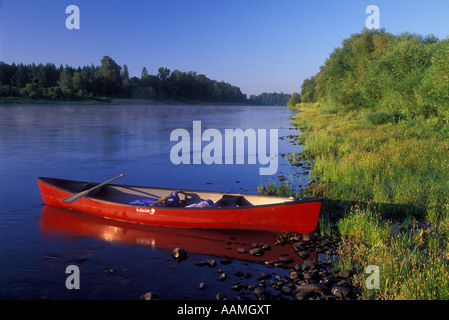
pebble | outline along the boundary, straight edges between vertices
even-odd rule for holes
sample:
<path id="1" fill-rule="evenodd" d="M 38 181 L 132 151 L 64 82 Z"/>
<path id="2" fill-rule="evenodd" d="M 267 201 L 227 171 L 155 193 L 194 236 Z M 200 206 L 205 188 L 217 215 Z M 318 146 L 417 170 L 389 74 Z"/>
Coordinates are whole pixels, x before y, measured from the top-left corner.
<path id="1" fill-rule="evenodd" d="M 219 277 L 218 278 L 219 281 L 224 281 L 228 278 L 227 277 L 226 273 L 221 273 Z"/>
<path id="2" fill-rule="evenodd" d="M 223 259 L 219 262 L 223 265 L 228 265 L 232 263 L 232 259 Z"/>
<path id="3" fill-rule="evenodd" d="M 237 277 L 241 277 L 245 274 L 244 273 L 240 271 L 236 271 L 232 274 L 235 274 L 233 275 Z"/>
<path id="4" fill-rule="evenodd" d="M 211 260 L 207 260 L 206 263 L 208 266 L 213 268 L 214 267 L 218 264 L 217 263 L 214 259 L 209 259 Z"/>
<path id="5" fill-rule="evenodd" d="M 331 293 L 335 296 L 342 299 L 345 298 L 350 295 L 351 291 L 349 288 L 341 286 L 333 286 L 331 289 Z"/>
<path id="6" fill-rule="evenodd" d="M 216 296 L 216 300 L 228 300 L 228 298 L 225 294 L 221 293 L 218 293 Z"/>
<path id="7" fill-rule="evenodd" d="M 112 268 L 108 269 L 104 271 L 106 274 L 114 274 L 114 272 Z"/>
<path id="8" fill-rule="evenodd" d="M 317 269 L 318 265 L 318 263 L 312 260 L 306 260 L 308 261 L 304 261 L 304 262 L 301 266 L 301 270 L 305 271 L 308 270 L 312 270 Z"/>
<path id="9" fill-rule="evenodd" d="M 289 233 L 282 233 L 274 242 L 276 246 L 280 245 L 285 246 L 290 245 L 302 260 L 294 266 L 295 260 L 287 254 L 282 254 L 277 260 L 269 261 L 260 260 L 260 262 L 268 267 L 273 268 L 273 272 L 260 272 L 255 278 L 251 272 L 245 272 L 244 270 L 234 271 L 228 276 L 223 270 L 216 268 L 217 262 L 213 259 L 197 262 L 196 265 L 213 267 L 215 272 L 219 274 L 218 281 L 224 282 L 228 279 L 235 281 L 227 285 L 235 292 L 235 296 L 229 297 L 222 293 L 216 295 L 216 300 L 239 299 L 253 299 L 260 300 L 277 299 L 314 300 L 357 299 L 358 293 L 353 281 L 354 271 L 350 270 L 333 271 L 329 260 L 310 260 L 311 252 L 316 251 L 327 253 L 338 254 L 339 242 L 328 236 L 322 236 L 318 233 L 303 234 Z M 253 243 L 249 249 L 249 254 L 256 256 L 261 256 L 272 247 L 268 244 Z M 278 274 L 274 268 L 290 268 L 289 272 L 285 275 Z M 236 260 L 222 258 L 219 264 L 226 266 Z M 247 248 L 238 248 L 238 253 L 248 253 Z M 200 290 L 204 289 L 207 285 L 200 283 Z M 241 265 L 249 265 L 244 260 Z M 273 294 L 270 290 L 275 290 Z"/>
<path id="10" fill-rule="evenodd" d="M 172 257 L 178 262 L 179 262 L 183 261 L 187 259 L 187 251 L 181 248 L 174 248 L 172 252 Z"/>
<path id="11" fill-rule="evenodd" d="M 298 255 L 301 259 L 305 259 L 309 258 L 310 254 L 306 251 L 298 251 L 297 255 L 298 253 Z"/>
<path id="12" fill-rule="evenodd" d="M 261 272 L 257 278 L 258 281 L 265 280 L 270 278 L 273 276 L 269 273 L 266 273 L 262 272 L 262 274 Z"/>
<path id="13" fill-rule="evenodd" d="M 290 258 L 286 257 L 281 257 L 277 260 L 279 260 L 279 262 L 287 264 L 290 264 L 294 262 L 294 260 Z"/>
<path id="14" fill-rule="evenodd" d="M 300 276 L 300 274 L 298 272 L 294 271 L 290 273 L 289 277 L 291 280 L 295 280 L 299 278 Z"/>
<path id="15" fill-rule="evenodd" d="M 254 289 L 254 295 L 256 300 L 268 300 L 270 296 L 270 295 L 269 291 L 262 287 L 258 287 Z"/>
<path id="16" fill-rule="evenodd" d="M 254 256 L 263 256 L 264 254 L 264 250 L 261 248 L 255 248 L 251 249 L 249 253 Z"/>
<path id="17" fill-rule="evenodd" d="M 151 292 L 147 292 L 149 293 L 146 293 L 140 297 L 140 300 L 159 300 L 159 294 L 157 293 Z"/>

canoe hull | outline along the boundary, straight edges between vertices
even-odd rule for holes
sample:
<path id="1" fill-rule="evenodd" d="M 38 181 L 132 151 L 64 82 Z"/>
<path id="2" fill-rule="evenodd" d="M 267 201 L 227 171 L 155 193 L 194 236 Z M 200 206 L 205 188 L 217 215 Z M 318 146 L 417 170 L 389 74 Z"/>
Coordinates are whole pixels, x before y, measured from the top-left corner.
<path id="1" fill-rule="evenodd" d="M 188 208 L 150 207 L 105 201 L 91 197 L 85 197 L 73 203 L 66 203 L 61 200 L 74 194 L 51 183 L 56 179 L 44 178 L 39 178 L 38 182 L 43 200 L 47 205 L 71 209 L 110 219 L 147 225 L 189 228 L 269 230 L 273 231 L 307 233 L 314 231 L 318 223 L 322 199 L 311 199 L 287 202 L 278 204 L 231 208 Z"/>

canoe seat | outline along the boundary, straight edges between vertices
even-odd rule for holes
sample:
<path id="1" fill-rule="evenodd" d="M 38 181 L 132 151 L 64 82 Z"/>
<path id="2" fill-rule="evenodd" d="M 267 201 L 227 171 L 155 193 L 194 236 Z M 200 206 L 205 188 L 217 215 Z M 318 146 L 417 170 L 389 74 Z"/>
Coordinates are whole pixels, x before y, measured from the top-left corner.
<path id="1" fill-rule="evenodd" d="M 249 201 L 242 196 L 227 195 L 223 195 L 223 197 L 214 204 L 213 207 L 220 208 L 245 207 L 252 206 L 254 205 L 249 202 Z"/>

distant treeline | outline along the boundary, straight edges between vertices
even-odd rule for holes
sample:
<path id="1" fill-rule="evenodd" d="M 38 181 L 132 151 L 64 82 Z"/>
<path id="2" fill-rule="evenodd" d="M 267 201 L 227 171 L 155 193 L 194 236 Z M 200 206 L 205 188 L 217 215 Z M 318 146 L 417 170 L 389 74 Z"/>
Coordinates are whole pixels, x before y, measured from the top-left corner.
<path id="1" fill-rule="evenodd" d="M 431 35 L 424 37 L 420 35 L 405 33 L 396 36 L 388 33 L 383 30 L 371 31 L 365 30 L 361 33 L 355 34 L 344 40 L 341 47 L 334 50 L 316 75 L 304 81 L 301 87 L 301 102 L 319 102 L 331 104 L 335 107 L 346 110 L 364 109 L 371 110 L 375 113 L 380 113 L 387 119 L 392 119 L 435 116 L 449 121 L 449 39 L 441 40 Z"/>
<path id="2" fill-rule="evenodd" d="M 251 95 L 249 99 L 249 103 L 255 105 L 261 105 L 282 106 L 286 106 L 291 96 L 290 94 L 279 93 L 273 92 L 275 93 L 263 93 L 257 96 L 255 95 Z"/>
<path id="3" fill-rule="evenodd" d="M 239 88 L 228 83 L 212 80 L 203 75 L 192 71 L 188 72 L 174 71 L 161 67 L 156 75 L 150 75 L 144 67 L 140 78 L 130 77 L 127 65 L 120 67 L 111 57 L 105 56 L 101 61 L 101 66 L 87 66 L 75 68 L 66 65 L 58 67 L 51 63 L 43 64 L 8 64 L 0 61 L 0 97 L 16 97 L 52 100 L 77 100 L 103 98 L 122 98 L 151 99 L 158 101 L 207 102 L 228 103 L 247 103 L 247 98 Z"/>

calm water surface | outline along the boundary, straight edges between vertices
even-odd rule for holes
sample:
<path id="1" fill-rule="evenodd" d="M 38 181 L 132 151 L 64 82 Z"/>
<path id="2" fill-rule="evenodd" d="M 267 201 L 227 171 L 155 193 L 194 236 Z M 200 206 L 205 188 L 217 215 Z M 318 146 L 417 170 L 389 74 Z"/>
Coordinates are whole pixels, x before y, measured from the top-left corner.
<path id="1" fill-rule="evenodd" d="M 237 279 L 228 279 L 226 283 L 217 281 L 217 275 L 212 268 L 196 266 L 194 262 L 227 256 L 236 258 L 232 264 L 220 267 L 232 276 L 233 271 L 250 269 L 256 275 L 267 267 L 257 264 L 245 265 L 249 255 L 236 255 L 237 249 L 258 242 L 273 243 L 277 235 L 269 232 L 201 231 L 146 227 L 115 223 L 73 212 L 47 207 L 43 204 L 36 180 L 37 176 L 45 176 L 96 182 L 103 182 L 123 172 L 126 176 L 117 182 L 124 184 L 232 192 L 256 193 L 259 185 L 277 180 L 279 175 L 292 177 L 301 184 L 306 182 L 307 176 L 295 177 L 296 172 L 280 154 L 300 151 L 299 147 L 292 145 L 288 136 L 299 134 L 291 124 L 292 112 L 282 107 L 218 106 L 182 106 L 164 105 L 146 106 L 130 105 L 108 106 L 88 106 L 0 105 L 0 299 L 135 299 L 149 291 L 159 292 L 162 299 L 214 299 L 217 292 L 237 295 L 230 288 Z M 173 165 L 170 160 L 170 150 L 177 142 L 170 142 L 170 133 L 176 128 L 184 128 L 191 132 L 193 121 L 201 121 L 203 129 L 214 128 L 224 133 L 224 129 L 279 129 L 279 170 L 275 176 L 259 176 L 259 165 Z M 80 290 L 69 290 L 65 288 L 66 268 L 69 264 L 80 267 Z M 171 257 L 172 248 L 183 247 L 189 252 L 189 259 L 178 264 Z M 204 290 L 198 290 L 199 282 L 206 282 L 209 286 Z M 105 273 L 109 269 L 114 269 L 114 274 Z M 273 250 L 273 256 L 280 253 Z"/>

